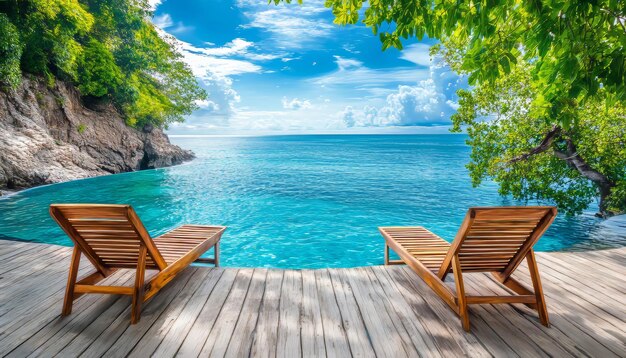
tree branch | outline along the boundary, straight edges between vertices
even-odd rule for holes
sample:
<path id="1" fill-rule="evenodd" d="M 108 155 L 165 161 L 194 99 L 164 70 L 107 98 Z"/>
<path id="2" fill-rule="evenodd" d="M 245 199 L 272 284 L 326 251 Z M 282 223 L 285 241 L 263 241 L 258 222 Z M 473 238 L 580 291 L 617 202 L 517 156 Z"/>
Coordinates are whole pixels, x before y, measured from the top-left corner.
<path id="1" fill-rule="evenodd" d="M 554 155 L 558 158 L 564 160 L 572 169 L 576 170 L 584 177 L 596 184 L 600 192 L 600 203 L 599 201 L 600 216 L 607 216 L 607 206 L 606 199 L 610 194 L 612 189 L 616 184 L 603 174 L 591 167 L 578 153 L 574 144 L 570 139 L 566 139 L 567 147 L 566 152 L 561 151 L 554 149 Z"/>
<path id="2" fill-rule="evenodd" d="M 554 150 L 554 156 L 567 162 L 572 168 L 577 170 L 581 175 L 597 184 L 601 187 L 603 186 L 610 187 L 614 186 L 614 183 L 603 174 L 594 169 L 577 153 L 576 148 L 571 140 L 567 139 L 566 141 L 567 145 L 567 152 Z"/>
<path id="3" fill-rule="evenodd" d="M 599 9 L 606 12 L 614 17 L 615 17 L 616 22 L 621 26 L 625 34 L 626 34 L 626 26 L 625 26 L 624 22 L 626 22 L 626 18 L 623 16 L 621 16 L 613 11 L 609 9 L 603 8 Z"/>
<path id="4" fill-rule="evenodd" d="M 507 162 L 510 164 L 518 162 L 523 161 L 534 155 L 539 154 L 548 150 L 556 137 L 561 134 L 561 129 L 558 125 L 554 125 L 550 131 L 546 134 L 544 138 L 539 145 L 535 147 L 528 152 L 513 158 Z"/>
<path id="5" fill-rule="evenodd" d="M 615 182 L 611 181 L 608 177 L 591 167 L 578 153 L 575 145 L 570 138 L 560 138 L 565 140 L 566 146 L 566 150 L 560 150 L 552 146 L 554 140 L 562 134 L 562 130 L 559 126 L 554 125 L 551 130 L 547 132 L 541 143 L 526 153 L 513 158 L 507 162 L 510 164 L 526 160 L 534 155 L 542 153 L 552 149 L 553 155 L 558 158 L 566 162 L 572 169 L 577 171 L 582 176 L 596 184 L 599 189 L 600 195 L 600 216 L 606 216 L 607 207 L 606 198 L 610 195 L 612 188 L 615 186 Z"/>

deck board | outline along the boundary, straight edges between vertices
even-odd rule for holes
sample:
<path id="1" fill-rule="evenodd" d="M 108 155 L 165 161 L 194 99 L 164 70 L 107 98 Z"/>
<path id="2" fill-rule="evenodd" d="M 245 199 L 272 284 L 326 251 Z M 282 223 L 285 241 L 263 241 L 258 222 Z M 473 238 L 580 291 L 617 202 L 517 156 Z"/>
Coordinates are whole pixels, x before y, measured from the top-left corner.
<path id="1" fill-rule="evenodd" d="M 626 314 L 623 308 L 626 301 L 626 248 L 589 252 L 561 253 L 537 253 L 552 326 L 548 329 L 540 324 L 535 312 L 522 305 L 487 305 L 470 307 L 472 333 L 464 333 L 456 315 L 406 266 L 380 266 L 344 269 L 292 270 L 190 267 L 143 306 L 141 321 L 136 325 L 129 325 L 130 297 L 88 294 L 78 299 L 70 316 L 61 319 L 60 314 L 71 248 L 50 245 L 0 240 L 0 356 L 81 356 L 88 357 L 157 356 L 161 357 L 180 356 L 278 357 L 409 356 L 587 356 L 626 357 Z M 466 280 L 466 289 L 473 294 L 498 294 L 504 291 L 485 274 L 469 274 Z M 134 275 L 131 270 L 123 270 L 103 281 L 112 284 L 132 284 Z M 530 286 L 524 262 L 514 277 Z M 82 261 L 80 275 L 90 272 L 89 262 Z"/>

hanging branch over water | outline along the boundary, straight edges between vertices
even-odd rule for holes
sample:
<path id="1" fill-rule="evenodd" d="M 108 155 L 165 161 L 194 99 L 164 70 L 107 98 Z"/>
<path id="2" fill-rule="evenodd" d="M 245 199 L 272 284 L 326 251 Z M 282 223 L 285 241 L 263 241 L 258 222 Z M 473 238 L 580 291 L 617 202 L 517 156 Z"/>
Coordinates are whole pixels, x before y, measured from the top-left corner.
<path id="1" fill-rule="evenodd" d="M 510 164 L 526 160 L 532 156 L 544 152 L 550 148 L 555 138 L 557 138 L 561 133 L 561 128 L 555 124 L 553 127 L 546 135 L 539 145 L 532 149 L 528 152 L 516 157 L 515 157 L 508 161 L 509 165 Z"/>
<path id="2" fill-rule="evenodd" d="M 596 184 L 600 192 L 599 215 L 603 217 L 608 216 L 606 199 L 611 193 L 612 188 L 616 186 L 616 183 L 610 180 L 607 176 L 592 168 L 582 157 L 577 151 L 574 142 L 569 138 L 563 138 L 563 132 L 560 126 L 554 125 L 551 130 L 547 132 L 541 143 L 526 153 L 515 157 L 508 161 L 509 165 L 526 160 L 533 156 L 547 151 L 552 148 L 554 156 L 564 161 L 573 169 L 577 171 L 584 177 Z M 562 150 L 554 148 L 553 144 L 556 139 L 564 140 L 566 145 L 566 149 Z"/>

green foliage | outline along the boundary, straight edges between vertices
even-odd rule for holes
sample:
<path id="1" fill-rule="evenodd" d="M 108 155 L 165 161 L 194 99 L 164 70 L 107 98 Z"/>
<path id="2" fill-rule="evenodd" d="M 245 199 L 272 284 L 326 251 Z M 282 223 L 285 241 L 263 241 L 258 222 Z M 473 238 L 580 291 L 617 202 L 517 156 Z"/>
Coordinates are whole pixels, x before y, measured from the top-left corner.
<path id="1" fill-rule="evenodd" d="M 83 96 L 112 102 L 126 119 L 127 123 L 140 127 L 144 125 L 166 126 L 171 122 L 183 120 L 183 116 L 194 110 L 196 101 L 206 98 L 206 93 L 199 88 L 189 68 L 185 65 L 169 40 L 161 37 L 149 20 L 150 14 L 146 1 L 127 0 L 0 0 L 0 66 L 1 82 L 11 87 L 18 86 L 22 71 L 43 76 L 49 86 L 53 86 L 56 78 L 75 84 Z M 3 51 L 7 52 L 11 56 L 5 56 Z"/>
<path id="2" fill-rule="evenodd" d="M 82 52 L 79 62 L 78 81 L 79 85 L 78 88 L 81 93 L 86 96 L 102 97 L 110 93 L 114 93 L 120 85 L 123 78 L 123 74 L 115 62 L 113 54 L 101 43 L 95 39 L 91 39 Z"/>
<path id="3" fill-rule="evenodd" d="M 84 133 L 86 129 L 86 126 L 82 123 L 77 126 L 77 132 L 80 134 Z"/>
<path id="4" fill-rule="evenodd" d="M 64 106 L 66 101 L 65 97 L 61 96 L 62 95 L 59 95 L 55 96 L 55 101 L 56 101 L 58 106 L 61 107 L 63 107 Z"/>
<path id="5" fill-rule="evenodd" d="M 19 34 L 17 29 L 9 20 L 5 14 L 0 13 L 0 85 L 4 86 L 13 87 L 17 86 L 21 82 L 20 60 L 22 52 L 22 46 L 19 39 Z"/>
<path id="6" fill-rule="evenodd" d="M 44 103 L 44 96 L 42 92 L 37 91 L 35 94 L 35 98 L 39 105 L 43 105 Z"/>
<path id="7" fill-rule="evenodd" d="M 571 99 L 583 100 L 597 93 L 600 88 L 604 88 L 608 102 L 626 100 L 626 2 L 614 0 L 582 1 L 533 1 L 511 0 L 486 1 L 450 0 L 419 0 L 415 1 L 377 0 L 367 1 L 367 8 L 363 10 L 366 0 L 326 0 L 326 6 L 332 8 L 336 24 L 356 24 L 360 20 L 381 38 L 383 50 L 389 47 L 402 48 L 402 40 L 414 37 L 421 39 L 427 37 L 452 41 L 463 45 L 461 61 L 457 63 L 457 70 L 468 74 L 471 85 L 495 81 L 502 75 L 508 75 L 519 59 L 533 63 L 532 78 L 539 86 L 536 100 L 544 104 L 538 116 L 555 118 L 566 128 L 573 120 Z"/>
<path id="8" fill-rule="evenodd" d="M 559 133 L 545 150 L 533 152 L 545 139 L 555 125 L 535 116 L 537 91 L 533 84 L 530 64 L 521 64 L 514 67 L 509 74 L 493 82 L 458 92 L 460 106 L 456 114 L 452 116 L 454 132 L 466 129 L 469 136 L 468 144 L 472 145 L 471 160 L 468 166 L 474 186 L 478 185 L 487 178 L 491 178 L 500 184 L 500 193 L 522 200 L 550 200 L 567 214 L 578 214 L 599 197 L 597 184 L 566 159 L 556 156 L 557 152 L 566 151 L 567 141 L 576 145 L 576 153 L 595 171 L 607 177 L 613 189 L 600 205 L 604 212 L 626 212 L 626 120 L 626 106 L 620 103 L 610 104 L 604 90 L 600 90 L 596 95 L 578 106 L 574 114 L 576 119 L 569 128 Z M 515 160 L 526 155 L 525 160 Z"/>

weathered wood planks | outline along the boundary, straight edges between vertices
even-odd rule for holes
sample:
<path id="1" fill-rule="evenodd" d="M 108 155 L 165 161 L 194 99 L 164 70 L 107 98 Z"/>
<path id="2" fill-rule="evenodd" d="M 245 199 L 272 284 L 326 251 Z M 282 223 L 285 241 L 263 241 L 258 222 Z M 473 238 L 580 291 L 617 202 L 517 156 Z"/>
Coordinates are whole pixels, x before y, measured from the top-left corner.
<path id="1" fill-rule="evenodd" d="M 128 321 L 130 296 L 87 295 L 76 300 L 76 312 L 67 317 L 60 317 L 67 270 L 71 254 L 71 248 L 40 244 L 0 241 L 0 252 L 11 260 L 0 261 L 0 340 L 0 356 L 82 356 L 86 357 L 159 356 L 291 357 L 296 356 L 436 356 L 592 356 L 613 357 L 626 356 L 626 325 L 623 321 L 624 287 L 626 248 L 588 253 L 537 253 L 552 326 L 548 329 L 540 324 L 536 312 L 523 305 L 474 305 L 469 308 L 474 330 L 466 334 L 450 309 L 415 273 L 405 266 L 383 266 L 343 269 L 293 270 L 188 267 L 147 304 L 138 325 L 130 325 Z M 497 295 L 505 292 L 487 274 L 466 274 L 465 287 L 469 294 Z M 104 280 L 105 284 L 122 284 L 134 281 L 134 270 L 127 270 Z M 531 285 L 527 275 L 515 275 L 522 282 Z M 87 263 L 82 262 L 80 275 L 90 270 Z M 46 262 L 46 270 L 36 269 L 39 262 Z M 604 256 L 610 256 L 609 260 L 600 264 Z"/>

